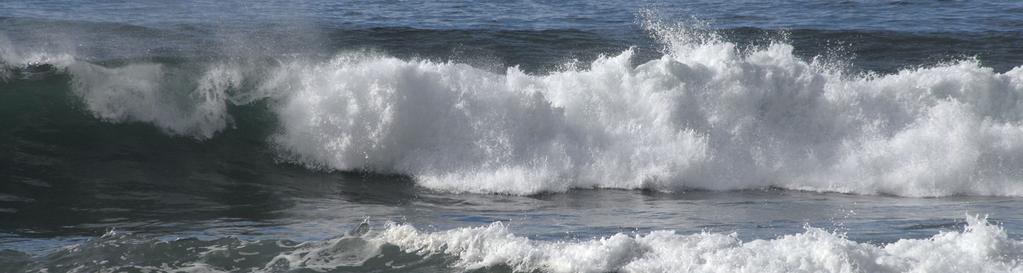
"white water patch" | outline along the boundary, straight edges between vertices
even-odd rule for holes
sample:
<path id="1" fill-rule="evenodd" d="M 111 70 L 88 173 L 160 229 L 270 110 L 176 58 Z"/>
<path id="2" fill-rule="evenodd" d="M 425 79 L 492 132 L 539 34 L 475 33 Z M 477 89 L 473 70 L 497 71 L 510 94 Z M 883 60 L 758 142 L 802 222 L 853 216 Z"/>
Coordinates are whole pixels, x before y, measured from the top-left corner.
<path id="1" fill-rule="evenodd" d="M 656 94 L 623 94 L 587 92 L 578 96 L 578 106 L 560 105 L 552 96 L 576 96 L 550 92 L 563 89 L 549 85 L 582 85 L 601 87 L 607 84 L 601 79 L 620 80 L 630 58 L 626 55 L 615 59 L 606 59 L 608 71 L 566 72 L 546 78 L 527 75 L 512 67 L 502 76 L 461 64 L 405 61 L 384 57 L 346 56 L 325 64 L 296 64 L 280 68 L 279 77 L 262 88 L 290 91 L 277 110 L 284 130 L 274 139 L 294 160 L 314 167 L 347 170 L 356 169 L 414 175 L 422 185 L 441 190 L 525 194 L 546 191 L 562 191 L 577 187 L 611 187 L 634 188 L 644 184 L 681 179 L 691 163 L 706 156 L 705 139 L 691 130 L 666 126 L 672 102 Z"/>
<path id="2" fill-rule="evenodd" d="M 1023 196 L 1023 67 L 999 74 L 972 61 L 902 71 L 892 75 L 849 75 L 794 57 L 791 45 L 780 43 L 744 54 L 729 42 L 709 41 L 637 66 L 631 66 L 632 51 L 594 61 L 588 69 L 569 69 L 544 75 L 529 75 L 513 67 L 499 75 L 463 64 L 405 60 L 356 54 L 343 55 L 327 63 L 296 62 L 281 67 L 259 92 L 283 94 L 277 109 L 283 129 L 274 139 L 288 159 L 316 168 L 386 172 L 412 175 L 423 186 L 444 191 L 525 194 L 581 188 L 649 189 L 671 191 L 692 188 L 722 190 L 773 187 L 817 191 L 910 196 L 981 195 Z"/>
<path id="3" fill-rule="evenodd" d="M 683 235 L 670 231 L 657 231 L 642 235 L 616 234 L 612 236 L 586 241 L 554 242 L 533 240 L 512 234 L 501 222 L 484 227 L 464 228 L 432 233 L 423 232 L 407 225 L 393 225 L 377 234 L 371 234 L 372 239 L 395 245 L 407 252 L 422 255 L 442 254 L 455 256 L 459 260 L 453 265 L 471 270 L 501 265 L 510 267 L 517 272 L 748 272 L 953 272 L 1023 272 L 1023 242 L 1011 240 L 1000 226 L 988 224 L 984 218 L 967 217 L 968 225 L 963 232 L 946 231 L 926 239 L 903 239 L 893 243 L 880 245 L 850 241 L 844 235 L 810 227 L 803 233 L 783 236 L 776 239 L 743 242 L 734 234 L 706 233 Z"/>

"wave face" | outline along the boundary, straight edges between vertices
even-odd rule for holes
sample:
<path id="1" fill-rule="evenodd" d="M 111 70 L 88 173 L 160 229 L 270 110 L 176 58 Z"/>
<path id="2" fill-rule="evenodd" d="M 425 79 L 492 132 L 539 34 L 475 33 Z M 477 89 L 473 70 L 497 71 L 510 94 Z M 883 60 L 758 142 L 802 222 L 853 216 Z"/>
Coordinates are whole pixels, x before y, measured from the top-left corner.
<path id="1" fill-rule="evenodd" d="M 501 73 L 460 63 L 402 59 L 365 52 L 343 53 L 327 60 L 292 58 L 263 61 L 233 59 L 188 65 L 153 62 L 94 64 L 68 55 L 27 53 L 7 45 L 1 52 L 4 80 L 27 81 L 27 71 L 44 63 L 69 76 L 69 87 L 94 117 L 111 122 L 146 122 L 171 134 L 205 140 L 231 128 L 235 118 L 228 113 L 229 106 L 269 101 L 270 110 L 277 118 L 277 132 L 269 138 L 280 159 L 322 170 L 355 170 L 410 175 L 422 186 L 440 191 L 519 194 L 565 191 L 576 188 L 648 189 L 662 191 L 693 189 L 727 190 L 771 187 L 812 191 L 911 196 L 987 195 L 1023 196 L 1023 66 L 999 74 L 974 59 L 904 70 L 891 74 L 846 74 L 838 63 L 797 58 L 791 45 L 780 41 L 760 48 L 744 49 L 712 33 L 650 21 L 648 28 L 664 47 L 664 56 L 637 65 L 634 50 L 598 58 L 584 68 L 571 62 L 547 74 L 530 74 L 511 66 Z"/>
<path id="2" fill-rule="evenodd" d="M 839 233 L 808 227 L 805 232 L 764 240 L 741 241 L 736 234 L 704 233 L 684 235 L 669 231 L 655 231 L 645 234 L 618 234 L 601 238 L 557 242 L 532 240 L 512 233 L 506 225 L 496 222 L 488 226 L 464 228 L 435 232 L 425 232 L 405 224 L 391 224 L 381 230 L 369 230 L 364 224 L 349 234 L 335 239 L 297 243 L 288 241 L 246 241 L 233 238 L 210 240 L 182 239 L 163 241 L 123 233 L 109 233 L 100 238 L 54 251 L 44 256 L 32 257 L 14 251 L 0 252 L 0 265 L 27 271 L 68 272 L 292 272 L 306 270 L 321 272 L 407 272 L 411 271 L 532 272 L 876 272 L 1023 272 L 1023 242 L 1010 239 L 1001 227 L 987 223 L 985 219 L 969 217 L 964 231 L 946 231 L 929 238 L 900 240 L 885 244 L 861 243 L 849 240 Z"/>

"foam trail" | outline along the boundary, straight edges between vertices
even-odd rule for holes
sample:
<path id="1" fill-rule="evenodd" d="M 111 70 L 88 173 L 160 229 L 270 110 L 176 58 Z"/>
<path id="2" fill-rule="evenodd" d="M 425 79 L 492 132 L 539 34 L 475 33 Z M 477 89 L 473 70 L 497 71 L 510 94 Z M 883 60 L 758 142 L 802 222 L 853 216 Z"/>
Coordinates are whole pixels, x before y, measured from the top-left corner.
<path id="1" fill-rule="evenodd" d="M 283 83 L 294 88 L 278 109 L 283 130 L 274 140 L 297 161 L 314 166 L 336 169 L 355 169 L 412 174 L 425 186 L 454 191 L 529 193 L 544 191 L 563 191 L 573 187 L 619 186 L 630 187 L 647 180 L 643 177 L 682 171 L 693 157 L 703 157 L 704 139 L 693 131 L 668 128 L 655 124 L 668 105 L 650 105 L 657 108 L 634 113 L 612 113 L 598 109 L 592 113 L 606 117 L 574 116 L 582 114 L 549 98 L 548 81 L 510 68 L 506 75 L 497 75 L 462 64 L 404 61 L 388 57 L 347 56 L 326 64 L 284 66 L 280 72 L 292 80 L 273 80 L 263 88 L 280 89 Z M 616 107 L 622 98 L 616 95 L 597 107 Z M 600 84 L 589 80 L 606 75 L 584 75 L 579 84 Z M 624 56 L 607 62 L 628 62 L 628 56 Z M 636 100 L 657 100 L 640 96 Z"/>

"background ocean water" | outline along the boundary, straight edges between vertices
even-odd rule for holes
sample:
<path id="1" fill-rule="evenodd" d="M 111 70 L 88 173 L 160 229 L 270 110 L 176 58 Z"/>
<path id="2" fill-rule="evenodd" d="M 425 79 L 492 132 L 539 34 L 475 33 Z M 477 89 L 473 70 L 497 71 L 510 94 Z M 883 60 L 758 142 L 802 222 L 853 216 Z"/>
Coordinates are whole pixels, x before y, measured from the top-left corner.
<path id="1" fill-rule="evenodd" d="M 1023 3 L 1016 1 L 651 1 L 454 2 L 436 1 L 3 1 L 0 12 L 0 272 L 465 272 L 1023 272 L 1023 201 Z"/>

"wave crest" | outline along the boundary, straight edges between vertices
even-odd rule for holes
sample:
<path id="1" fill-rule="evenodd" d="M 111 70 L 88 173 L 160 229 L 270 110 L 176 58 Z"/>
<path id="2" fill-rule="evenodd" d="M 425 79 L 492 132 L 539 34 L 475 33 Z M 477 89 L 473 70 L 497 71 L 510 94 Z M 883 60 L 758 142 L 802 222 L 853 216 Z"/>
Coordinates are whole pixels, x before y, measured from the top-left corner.
<path id="1" fill-rule="evenodd" d="M 495 223 L 484 227 L 464 228 L 432 233 L 424 233 L 406 225 L 393 226 L 381 232 L 377 240 L 398 246 L 403 250 L 421 255 L 442 254 L 458 257 L 457 266 L 474 269 L 504 265 L 516 272 L 542 271 L 547 272 L 958 272 L 965 268 L 977 272 L 1020 272 L 1023 268 L 1020 263 L 1023 258 L 1023 243 L 1009 239 L 1002 227 L 986 223 L 986 219 L 969 216 L 967 228 L 962 232 L 943 232 L 928 239 L 903 239 L 890 244 L 876 245 L 851 241 L 842 235 L 815 228 L 808 228 L 804 233 L 782 236 L 776 239 L 743 242 L 734 234 L 708 233 L 681 235 L 671 231 L 656 231 L 643 235 L 616 234 L 612 236 L 579 242 L 553 242 L 535 241 L 512 234 L 503 224 Z"/>

